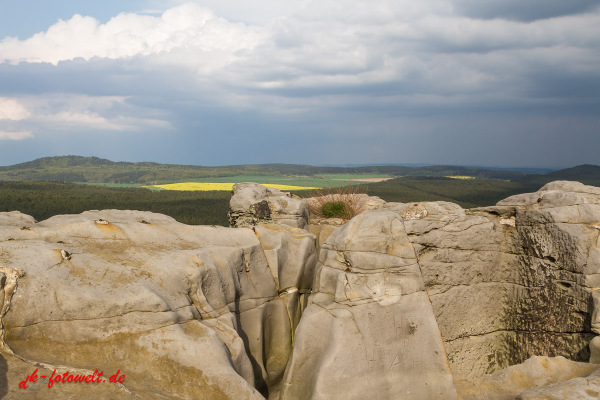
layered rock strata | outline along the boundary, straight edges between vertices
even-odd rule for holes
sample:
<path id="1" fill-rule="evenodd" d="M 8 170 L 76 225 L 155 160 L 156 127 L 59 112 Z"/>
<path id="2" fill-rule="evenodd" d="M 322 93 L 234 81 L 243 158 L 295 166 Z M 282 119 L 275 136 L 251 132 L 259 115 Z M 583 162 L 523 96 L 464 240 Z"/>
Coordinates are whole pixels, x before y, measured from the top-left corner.
<path id="1" fill-rule="evenodd" d="M 600 259 L 598 238 L 600 231 L 600 189 L 571 182 L 556 182 L 545 186 L 536 193 L 514 196 L 500 202 L 494 207 L 466 210 L 449 203 L 421 203 L 394 207 L 401 213 L 407 213 L 405 223 L 409 239 L 414 247 L 446 346 L 453 371 L 467 377 L 475 377 L 521 362 L 534 355 L 563 356 L 573 360 L 585 361 L 589 359 L 588 344 L 594 335 L 591 330 L 592 300 L 591 293 L 597 286 Z"/>

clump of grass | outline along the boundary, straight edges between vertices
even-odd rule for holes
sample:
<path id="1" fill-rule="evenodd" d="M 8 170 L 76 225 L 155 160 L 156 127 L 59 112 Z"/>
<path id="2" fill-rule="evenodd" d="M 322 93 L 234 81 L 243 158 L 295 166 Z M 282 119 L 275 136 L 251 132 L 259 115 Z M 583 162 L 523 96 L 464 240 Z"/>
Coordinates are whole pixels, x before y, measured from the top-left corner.
<path id="1" fill-rule="evenodd" d="M 341 187 L 321 189 L 309 194 L 313 197 L 307 199 L 310 215 L 319 218 L 339 218 L 346 221 L 350 219 L 365 210 L 365 204 L 367 197 L 365 194 L 367 187 L 350 185 Z"/>

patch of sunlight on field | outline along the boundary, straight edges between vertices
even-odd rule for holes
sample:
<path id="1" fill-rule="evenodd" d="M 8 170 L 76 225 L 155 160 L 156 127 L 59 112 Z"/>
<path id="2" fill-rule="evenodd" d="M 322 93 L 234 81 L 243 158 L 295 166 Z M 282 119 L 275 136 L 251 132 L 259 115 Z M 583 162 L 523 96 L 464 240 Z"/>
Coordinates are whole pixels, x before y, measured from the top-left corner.
<path id="1" fill-rule="evenodd" d="M 448 178 L 457 179 L 466 180 L 475 179 L 475 177 L 473 176 L 445 176 Z"/>
<path id="2" fill-rule="evenodd" d="M 231 191 L 233 187 L 234 183 L 225 183 L 203 182 L 182 182 L 178 183 L 159 185 L 152 185 L 152 187 L 167 190 L 190 191 Z M 276 184 L 263 184 L 264 186 L 276 188 L 280 190 L 301 190 L 318 189 L 318 187 L 297 186 Z"/>

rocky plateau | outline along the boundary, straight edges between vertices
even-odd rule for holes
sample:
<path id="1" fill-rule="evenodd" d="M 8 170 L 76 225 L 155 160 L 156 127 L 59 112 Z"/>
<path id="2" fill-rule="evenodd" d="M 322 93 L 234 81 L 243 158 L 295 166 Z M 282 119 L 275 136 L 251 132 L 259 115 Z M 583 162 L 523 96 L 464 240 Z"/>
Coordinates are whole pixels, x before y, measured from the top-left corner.
<path id="1" fill-rule="evenodd" d="M 231 228 L 184 225 L 167 216 L 148 212 L 113 210 L 88 211 L 78 215 L 61 215 L 39 222 L 19 212 L 0 213 L 0 399 L 266 399 L 273 400 L 600 399 L 600 259 L 600 188 L 567 181 L 548 183 L 537 192 L 512 196 L 491 207 L 466 209 L 449 202 L 386 203 L 380 199 L 364 195 L 364 211 L 348 221 L 312 217 L 306 200 L 253 183 L 236 184 L 230 203 Z M 92 383 L 68 382 L 67 376 L 96 376 L 104 374 Z M 124 378 L 111 383 L 113 374 Z"/>

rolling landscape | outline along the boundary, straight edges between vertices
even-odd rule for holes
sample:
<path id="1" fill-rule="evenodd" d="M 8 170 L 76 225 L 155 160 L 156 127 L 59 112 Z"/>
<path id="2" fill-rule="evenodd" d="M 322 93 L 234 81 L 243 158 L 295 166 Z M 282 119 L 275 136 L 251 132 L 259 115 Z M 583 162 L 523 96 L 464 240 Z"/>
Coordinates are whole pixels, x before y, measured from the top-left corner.
<path id="1" fill-rule="evenodd" d="M 240 182 L 257 182 L 292 192 L 301 197 L 308 197 L 340 186 L 353 185 L 357 191 L 380 197 L 387 202 L 438 201 L 449 201 L 468 208 L 494 205 L 498 201 L 511 195 L 535 191 L 545 184 L 555 180 L 576 180 L 589 185 L 600 186 L 600 166 L 584 165 L 542 174 L 529 174 L 519 170 L 501 170 L 456 166 L 433 166 L 419 167 L 395 166 L 329 167 L 283 164 L 241 165 L 210 167 L 171 164 L 114 162 L 96 157 L 59 156 L 39 159 L 15 165 L 0 167 L 0 211 L 19 211 L 31 215 L 39 221 L 55 215 L 77 213 L 92 209 L 128 209 L 157 212 L 171 216 L 180 222 L 196 225 L 228 225 L 227 215 L 231 186 Z"/>
<path id="2" fill-rule="evenodd" d="M 354 0 L 343 1 L 217 0 L 49 1 L 3 1 L 0 20 L 0 400 L 110 399 L 124 400 L 600 400 L 600 9 L 600 1 Z"/>

